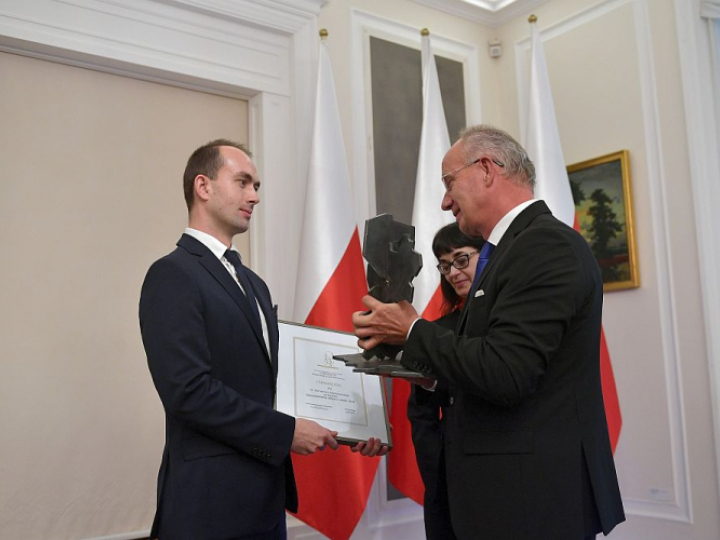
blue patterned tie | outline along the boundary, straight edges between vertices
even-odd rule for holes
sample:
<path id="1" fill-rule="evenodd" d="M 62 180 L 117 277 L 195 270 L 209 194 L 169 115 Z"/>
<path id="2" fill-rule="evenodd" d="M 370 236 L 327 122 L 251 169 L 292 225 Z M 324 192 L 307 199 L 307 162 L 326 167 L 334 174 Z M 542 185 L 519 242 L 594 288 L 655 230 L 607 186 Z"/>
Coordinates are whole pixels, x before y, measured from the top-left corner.
<path id="1" fill-rule="evenodd" d="M 487 264 L 496 246 L 489 242 L 485 242 L 479 254 L 473 284 L 473 289 L 475 288 L 478 282 L 483 270 Z"/>
<path id="2" fill-rule="evenodd" d="M 245 268 L 242 264 L 239 254 L 235 251 L 231 250 L 227 250 L 223 256 L 232 264 L 235 269 L 236 275 L 243 289 L 258 323 L 260 322 L 260 317 L 255 296 Z"/>

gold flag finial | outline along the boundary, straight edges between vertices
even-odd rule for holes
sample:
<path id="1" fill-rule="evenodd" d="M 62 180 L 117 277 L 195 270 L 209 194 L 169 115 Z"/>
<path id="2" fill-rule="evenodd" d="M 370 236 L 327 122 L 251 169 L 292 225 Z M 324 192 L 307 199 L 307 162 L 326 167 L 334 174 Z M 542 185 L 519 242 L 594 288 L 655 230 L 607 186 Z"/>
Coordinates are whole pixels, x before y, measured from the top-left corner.
<path id="1" fill-rule="evenodd" d="M 421 36 L 429 36 L 430 34 L 429 30 L 427 28 L 423 28 L 420 33 L 421 33 Z"/>
<path id="2" fill-rule="evenodd" d="M 321 39 L 321 40 L 325 40 L 328 36 L 329 35 L 327 30 L 323 28 L 319 31 L 319 35 Z"/>
<path id="3" fill-rule="evenodd" d="M 528 22 L 532 24 L 537 22 L 537 16 L 533 14 L 531 14 L 528 18 Z"/>

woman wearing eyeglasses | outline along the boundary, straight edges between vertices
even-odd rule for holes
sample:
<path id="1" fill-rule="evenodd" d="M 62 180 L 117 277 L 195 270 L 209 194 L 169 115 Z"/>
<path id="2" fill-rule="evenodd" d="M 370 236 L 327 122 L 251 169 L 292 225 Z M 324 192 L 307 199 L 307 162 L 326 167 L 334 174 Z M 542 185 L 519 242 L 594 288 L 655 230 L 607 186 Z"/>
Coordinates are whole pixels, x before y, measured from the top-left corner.
<path id="1" fill-rule="evenodd" d="M 439 382 L 431 391 L 414 384 L 408 404 L 408 414 L 412 427 L 412 435 L 418 466 L 425 486 L 424 513 L 426 536 L 428 540 L 451 540 L 455 538 L 451 525 L 443 455 L 443 423 L 451 413 L 452 400 L 448 387 Z M 438 260 L 437 267 L 441 274 L 440 283 L 443 300 L 443 316 L 434 322 L 444 327 L 455 330 L 465 300 L 473 283 L 478 254 L 484 243 L 483 239 L 466 236 L 459 229 L 457 222 L 442 228 L 437 232 L 433 241 L 433 251 Z"/>

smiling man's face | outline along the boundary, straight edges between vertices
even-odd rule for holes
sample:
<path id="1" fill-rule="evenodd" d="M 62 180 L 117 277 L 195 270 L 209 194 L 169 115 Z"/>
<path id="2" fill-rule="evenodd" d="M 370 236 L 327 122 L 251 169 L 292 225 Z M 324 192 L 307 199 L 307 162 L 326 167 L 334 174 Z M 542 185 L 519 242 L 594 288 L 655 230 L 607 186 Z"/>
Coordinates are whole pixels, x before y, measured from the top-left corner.
<path id="1" fill-rule="evenodd" d="M 442 169 L 446 190 L 441 205 L 443 210 L 452 212 L 455 217 L 462 232 L 470 236 L 482 236 L 483 224 L 483 209 L 486 204 L 487 194 L 483 182 L 483 173 L 480 162 L 472 163 L 480 156 L 466 156 L 461 139 L 450 149 L 443 160 Z"/>

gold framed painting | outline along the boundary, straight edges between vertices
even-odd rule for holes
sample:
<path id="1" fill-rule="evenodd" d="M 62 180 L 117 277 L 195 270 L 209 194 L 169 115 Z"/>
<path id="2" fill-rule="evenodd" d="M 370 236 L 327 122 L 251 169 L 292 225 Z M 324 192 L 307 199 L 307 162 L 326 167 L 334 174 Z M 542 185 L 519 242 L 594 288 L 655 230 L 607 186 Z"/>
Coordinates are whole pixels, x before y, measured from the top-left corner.
<path id="1" fill-rule="evenodd" d="M 568 166 L 567 170 L 571 186 L 579 229 L 594 253 L 601 270 L 604 291 L 610 291 L 640 287 L 640 281 L 634 230 L 631 181 L 629 153 L 626 149 L 617 152 Z"/>

